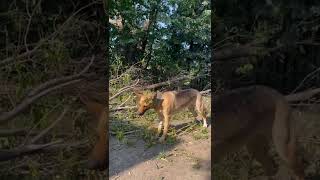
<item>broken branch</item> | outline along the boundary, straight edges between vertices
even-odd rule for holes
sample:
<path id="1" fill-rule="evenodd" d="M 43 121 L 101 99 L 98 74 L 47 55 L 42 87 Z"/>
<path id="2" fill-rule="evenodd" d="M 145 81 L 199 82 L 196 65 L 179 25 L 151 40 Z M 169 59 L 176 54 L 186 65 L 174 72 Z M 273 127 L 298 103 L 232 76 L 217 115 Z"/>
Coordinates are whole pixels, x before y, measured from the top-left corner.
<path id="1" fill-rule="evenodd" d="M 301 101 L 306 100 L 319 93 L 320 93 L 320 88 L 317 88 L 312 90 L 308 90 L 301 92 L 297 93 L 288 95 L 284 97 L 286 98 L 288 102 Z"/>

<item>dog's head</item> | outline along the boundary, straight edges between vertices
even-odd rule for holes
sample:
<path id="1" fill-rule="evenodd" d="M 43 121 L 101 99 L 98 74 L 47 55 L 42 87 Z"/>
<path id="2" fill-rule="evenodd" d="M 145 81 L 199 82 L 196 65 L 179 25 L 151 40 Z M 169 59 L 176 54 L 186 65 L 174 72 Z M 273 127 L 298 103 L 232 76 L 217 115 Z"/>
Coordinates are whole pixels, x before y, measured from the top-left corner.
<path id="1" fill-rule="evenodd" d="M 134 91 L 137 97 L 137 105 L 138 109 L 137 114 L 141 116 L 154 105 L 154 102 L 156 98 L 156 94 L 155 92 L 147 91 L 138 91 L 136 90 Z"/>

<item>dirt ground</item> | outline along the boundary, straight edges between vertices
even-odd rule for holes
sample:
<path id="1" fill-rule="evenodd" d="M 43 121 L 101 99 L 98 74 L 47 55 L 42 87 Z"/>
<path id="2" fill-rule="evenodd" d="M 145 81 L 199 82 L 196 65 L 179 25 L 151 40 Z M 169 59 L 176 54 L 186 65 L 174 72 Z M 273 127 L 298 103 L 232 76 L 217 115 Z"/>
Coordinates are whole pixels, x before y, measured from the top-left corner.
<path id="1" fill-rule="evenodd" d="M 179 179 L 188 180 L 210 180 L 211 176 L 215 179 L 234 180 L 239 179 L 263 180 L 267 179 L 260 165 L 253 159 L 251 159 L 245 149 L 231 155 L 224 161 L 214 167 L 215 171 L 211 175 L 211 126 L 208 127 L 208 138 L 195 139 L 193 132 L 186 134 L 177 136 L 177 140 L 172 145 L 161 144 L 157 144 L 147 148 L 148 144 L 139 137 L 134 137 L 130 138 L 131 143 L 122 143 L 115 136 L 110 136 L 109 153 L 109 176 L 111 180 L 125 180 L 129 179 L 148 180 L 181 180 Z M 320 109 L 314 110 L 303 110 L 299 111 L 295 110 L 294 114 L 297 130 L 299 146 L 304 149 L 303 157 L 307 163 L 306 171 L 307 179 L 314 180 L 319 179 L 319 174 L 320 170 L 319 161 L 320 153 L 319 148 L 320 126 L 319 115 Z M 291 174 L 288 170 L 275 154 L 273 148 L 271 151 L 279 166 L 278 172 L 274 179 L 285 180 L 289 180 Z M 186 122 L 177 121 L 173 121 L 172 125 L 177 129 Z M 175 119 L 184 119 L 180 117 Z"/>
<path id="2" fill-rule="evenodd" d="M 128 145 L 120 142 L 114 137 L 110 136 L 109 151 L 109 176 L 111 180 L 135 180 L 133 179 L 142 180 L 183 180 L 207 180 L 211 179 L 211 126 L 208 127 L 208 138 L 196 139 L 192 137 L 191 133 L 178 136 L 176 142 L 170 145 L 162 144 L 157 144 L 149 148 L 146 148 L 146 144 L 143 140 L 133 139 L 137 141 L 132 145 Z M 180 122 L 174 122 L 178 124 Z"/>

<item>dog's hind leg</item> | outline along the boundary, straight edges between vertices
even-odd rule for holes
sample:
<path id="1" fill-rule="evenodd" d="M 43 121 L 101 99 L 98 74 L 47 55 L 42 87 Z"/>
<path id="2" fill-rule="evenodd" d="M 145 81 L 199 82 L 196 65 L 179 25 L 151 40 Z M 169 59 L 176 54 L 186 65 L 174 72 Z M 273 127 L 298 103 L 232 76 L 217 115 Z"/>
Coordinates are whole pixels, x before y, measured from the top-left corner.
<path id="1" fill-rule="evenodd" d="M 164 121 L 164 126 L 163 133 L 160 139 L 159 140 L 160 143 L 163 143 L 166 137 L 169 127 L 169 123 L 170 115 L 169 116 L 166 112 L 164 115 L 164 119 L 163 123 Z"/>
<path id="2" fill-rule="evenodd" d="M 286 162 L 289 167 L 293 172 L 295 174 L 296 178 L 300 180 L 304 179 L 304 167 L 301 161 L 297 156 L 296 148 L 297 144 L 297 139 L 296 135 L 294 131 L 295 129 L 292 123 L 289 118 L 293 118 L 293 117 L 289 109 L 289 107 L 286 103 L 280 102 L 277 105 L 276 114 L 274 122 L 272 131 L 272 135 L 273 141 L 275 145 L 275 148 L 281 158 Z"/>
<path id="3" fill-rule="evenodd" d="M 196 110 L 198 114 L 199 118 L 200 116 L 203 121 L 203 127 L 207 127 L 208 126 L 207 123 L 206 115 L 204 106 L 201 94 L 200 93 L 197 97 L 196 102 Z"/>

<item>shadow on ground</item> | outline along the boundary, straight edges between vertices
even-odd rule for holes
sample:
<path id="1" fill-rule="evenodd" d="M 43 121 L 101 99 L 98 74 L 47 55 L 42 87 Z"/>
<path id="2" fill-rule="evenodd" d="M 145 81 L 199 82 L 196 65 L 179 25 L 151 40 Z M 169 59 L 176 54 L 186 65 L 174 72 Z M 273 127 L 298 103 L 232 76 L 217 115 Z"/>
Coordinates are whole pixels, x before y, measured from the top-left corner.
<path id="1" fill-rule="evenodd" d="M 148 147 L 150 142 L 142 140 L 141 136 L 131 135 L 126 136 L 126 143 L 119 141 L 119 137 L 117 134 L 114 136 L 109 136 L 110 139 L 109 144 L 109 175 L 110 179 L 152 179 L 156 178 L 161 179 L 202 179 L 204 180 L 211 179 L 211 175 L 210 171 L 211 167 L 211 129 L 209 125 L 208 132 L 208 138 L 206 139 L 195 140 L 189 133 L 185 133 L 186 127 L 190 122 L 182 121 L 184 122 L 173 121 L 171 127 L 174 127 L 178 137 L 175 141 L 169 144 L 159 144 L 158 142 L 150 147 Z M 133 127 L 131 133 L 133 131 L 142 132 L 146 130 L 141 127 L 139 127 L 129 122 L 125 122 L 120 120 L 115 120 Z"/>

